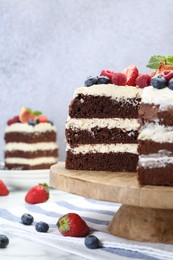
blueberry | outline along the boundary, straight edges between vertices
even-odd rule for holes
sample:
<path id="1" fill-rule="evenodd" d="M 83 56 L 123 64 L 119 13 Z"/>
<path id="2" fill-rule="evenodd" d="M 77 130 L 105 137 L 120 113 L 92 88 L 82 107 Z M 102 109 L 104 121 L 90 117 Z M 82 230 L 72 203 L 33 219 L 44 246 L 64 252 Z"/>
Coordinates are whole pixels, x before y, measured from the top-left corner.
<path id="1" fill-rule="evenodd" d="M 0 248 L 6 248 L 7 247 L 9 243 L 9 238 L 5 235 L 1 235 L 0 233 Z"/>
<path id="2" fill-rule="evenodd" d="M 171 78 L 168 83 L 168 89 L 169 87 L 172 91 L 173 89 L 173 78 Z"/>
<path id="3" fill-rule="evenodd" d="M 31 225 L 32 224 L 34 220 L 33 216 L 27 213 L 23 214 L 21 218 L 21 222 L 25 225 Z"/>
<path id="4" fill-rule="evenodd" d="M 37 222 L 35 226 L 35 229 L 39 232 L 47 232 L 49 229 L 49 225 L 45 222 L 39 221 L 41 222 Z"/>
<path id="5" fill-rule="evenodd" d="M 85 80 L 84 85 L 88 87 L 94 85 L 94 84 L 98 84 L 97 81 L 98 81 L 98 77 L 90 77 L 92 76 L 88 77 L 86 81 Z"/>
<path id="6" fill-rule="evenodd" d="M 100 243 L 99 239 L 95 236 L 93 235 L 89 235 L 91 236 L 87 236 L 84 241 L 85 246 L 90 249 L 95 249 L 100 247 Z"/>
<path id="7" fill-rule="evenodd" d="M 110 79 L 106 76 L 99 76 L 97 82 L 97 84 L 106 84 L 110 83 Z"/>
<path id="8" fill-rule="evenodd" d="M 38 124 L 37 120 L 30 119 L 28 122 L 29 125 L 36 126 L 34 125 Z"/>
<path id="9" fill-rule="evenodd" d="M 155 75 L 153 78 L 152 76 L 151 83 L 151 84 L 154 88 L 161 89 L 166 87 L 166 80 L 162 75 L 159 74 Z"/>

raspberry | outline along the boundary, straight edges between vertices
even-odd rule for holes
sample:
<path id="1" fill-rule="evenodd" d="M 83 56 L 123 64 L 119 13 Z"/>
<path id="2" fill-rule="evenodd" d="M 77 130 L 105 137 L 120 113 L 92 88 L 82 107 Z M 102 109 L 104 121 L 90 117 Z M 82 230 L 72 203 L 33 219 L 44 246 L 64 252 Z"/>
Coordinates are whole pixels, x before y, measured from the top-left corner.
<path id="1" fill-rule="evenodd" d="M 162 75 L 167 81 L 168 83 L 170 79 L 173 78 L 173 70 L 166 70 L 160 73 L 160 75 Z"/>
<path id="2" fill-rule="evenodd" d="M 136 79 L 136 84 L 139 88 L 143 88 L 150 85 L 151 77 L 150 75 L 146 74 L 140 74 Z"/>
<path id="3" fill-rule="evenodd" d="M 8 120 L 7 123 L 9 125 L 19 122 L 20 122 L 19 117 L 20 116 L 17 116 L 13 117 L 13 118 Z"/>
<path id="4" fill-rule="evenodd" d="M 107 76 L 111 81 L 112 77 L 112 76 L 114 72 L 109 70 L 102 70 L 100 74 L 100 76 Z"/>
<path id="5" fill-rule="evenodd" d="M 136 84 L 135 81 L 138 76 L 138 70 L 136 66 L 135 65 L 131 65 L 127 67 L 123 72 L 125 74 L 127 78 L 126 85 L 133 86 L 137 85 Z"/>
<path id="6" fill-rule="evenodd" d="M 42 115 L 41 116 L 40 115 L 38 119 L 39 123 L 43 123 L 48 122 L 48 120 L 46 116 Z"/>
<path id="7" fill-rule="evenodd" d="M 123 86 L 127 83 L 126 82 L 127 79 L 125 74 L 121 72 L 115 72 L 112 77 L 112 84 Z"/>

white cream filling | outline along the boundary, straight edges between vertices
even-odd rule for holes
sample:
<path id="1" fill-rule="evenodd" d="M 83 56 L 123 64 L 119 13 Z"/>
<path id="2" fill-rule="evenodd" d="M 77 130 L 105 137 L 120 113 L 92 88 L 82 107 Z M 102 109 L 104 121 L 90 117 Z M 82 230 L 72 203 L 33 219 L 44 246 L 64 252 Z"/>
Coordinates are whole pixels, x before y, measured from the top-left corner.
<path id="1" fill-rule="evenodd" d="M 35 166 L 33 165 L 46 164 L 53 164 L 57 162 L 57 158 L 53 157 L 42 157 L 31 159 L 21 158 L 17 158 L 18 157 L 14 158 L 7 158 L 6 157 L 5 162 L 9 164 L 15 164 L 28 165 Z"/>
<path id="2" fill-rule="evenodd" d="M 5 132 L 5 133 L 14 132 L 23 132 L 30 133 L 41 132 L 39 133 L 43 132 L 43 133 L 48 131 L 52 131 L 56 132 L 56 128 L 55 126 L 50 124 L 51 123 L 40 123 L 34 126 L 30 125 L 27 123 L 13 123 L 15 124 L 11 124 L 11 125 L 6 127 Z"/>
<path id="3" fill-rule="evenodd" d="M 151 86 L 144 88 L 142 94 L 142 103 L 151 104 L 159 105 L 160 110 L 165 110 L 169 107 L 173 107 L 173 91 L 167 87 L 166 87 L 162 89 L 157 89 Z"/>
<path id="4" fill-rule="evenodd" d="M 10 152 L 18 150 L 23 151 L 29 151 L 31 152 L 39 150 L 45 151 L 50 150 L 54 150 L 58 148 L 57 144 L 54 142 L 50 142 L 34 143 L 30 144 L 19 142 L 20 143 L 14 142 L 10 142 L 5 145 L 5 151 L 9 151 Z"/>
<path id="5" fill-rule="evenodd" d="M 162 155 L 158 153 L 159 154 L 153 154 L 143 155 L 139 156 L 139 158 L 138 165 L 141 167 L 148 168 L 152 169 L 150 168 L 159 168 L 166 167 L 167 164 L 173 164 L 173 156 L 168 156 L 167 154 L 163 155 Z"/>
<path id="6" fill-rule="evenodd" d="M 102 119 L 98 118 L 84 119 L 85 118 L 80 119 L 72 118 L 68 117 L 66 124 L 66 128 L 69 129 L 75 130 L 76 129 L 91 131 L 91 129 L 95 127 L 102 128 L 106 128 L 110 129 L 115 128 L 120 128 L 126 130 L 126 131 L 137 130 L 139 127 L 140 126 L 137 119 L 132 119 L 124 118 L 126 119 L 118 118 L 106 118 Z"/>
<path id="7" fill-rule="evenodd" d="M 171 143 L 173 142 L 173 127 L 169 126 L 162 125 L 156 124 L 150 123 L 152 124 L 147 124 L 142 127 L 139 134 L 138 139 L 139 140 L 151 140 L 155 142 L 162 143 L 166 142 Z"/>
<path id="8" fill-rule="evenodd" d="M 141 96 L 142 90 L 139 88 L 131 86 L 119 86 L 112 84 L 100 84 L 98 85 L 94 85 L 90 87 L 81 87 L 76 89 L 74 93 L 74 98 L 79 94 L 90 95 L 99 96 L 103 96 L 110 97 L 113 99 L 117 99 L 117 100 L 121 99 L 125 99 L 130 98 L 128 99 L 135 98 L 140 98 Z"/>
<path id="9" fill-rule="evenodd" d="M 83 145 L 79 145 L 78 147 L 72 148 L 68 145 L 67 146 L 67 152 L 69 149 L 72 153 L 76 154 L 83 153 L 81 154 L 92 153 L 111 153 L 109 152 L 118 153 L 118 152 L 123 153 L 125 152 L 130 153 L 137 154 L 137 144 L 87 144 Z"/>

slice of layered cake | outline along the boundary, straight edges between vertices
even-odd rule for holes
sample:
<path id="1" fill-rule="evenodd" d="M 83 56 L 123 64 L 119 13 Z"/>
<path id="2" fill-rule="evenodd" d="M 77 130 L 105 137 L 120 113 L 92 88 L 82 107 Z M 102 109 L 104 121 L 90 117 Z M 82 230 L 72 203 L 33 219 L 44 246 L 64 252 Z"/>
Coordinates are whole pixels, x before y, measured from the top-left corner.
<path id="1" fill-rule="evenodd" d="M 5 147 L 4 154 L 5 168 L 10 169 L 20 169 L 24 170 L 39 169 L 49 169 L 51 165 L 57 162 L 58 158 L 57 134 L 56 129 L 52 122 L 49 121 L 46 116 L 44 116 L 38 111 L 33 112 L 31 109 L 22 108 L 20 114 L 20 115 L 8 120 L 4 138 L 5 140 Z"/>
<path id="2" fill-rule="evenodd" d="M 66 125 L 66 139 L 67 143 L 66 154 L 66 169 L 88 170 L 119 171 L 135 172 L 138 160 L 137 147 L 137 140 L 139 124 L 138 121 L 138 111 L 141 98 L 141 89 L 135 86 L 130 86 L 126 85 L 127 79 L 126 75 L 123 73 L 116 74 L 109 71 L 104 71 L 105 73 L 96 78 L 89 78 L 85 83 L 86 86 L 76 89 L 74 93 L 74 97 L 69 107 L 69 113 Z M 128 80 L 130 85 L 132 81 Z M 111 75 L 112 79 L 109 77 Z"/>
<path id="3" fill-rule="evenodd" d="M 139 112 L 139 117 L 141 121 L 141 127 L 138 139 L 139 145 L 138 150 L 139 154 L 138 173 L 138 179 L 140 184 L 157 185 L 164 185 L 173 186 L 173 70 L 166 70 L 159 73 L 154 76 L 151 80 L 151 86 L 144 89 L 142 95 L 142 101 Z"/>

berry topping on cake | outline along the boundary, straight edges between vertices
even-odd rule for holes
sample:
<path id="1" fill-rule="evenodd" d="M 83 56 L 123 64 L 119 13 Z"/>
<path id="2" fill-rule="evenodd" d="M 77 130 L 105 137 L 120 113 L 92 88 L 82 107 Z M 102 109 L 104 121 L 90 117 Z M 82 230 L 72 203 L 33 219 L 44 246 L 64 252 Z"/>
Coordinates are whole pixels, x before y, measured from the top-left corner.
<path id="1" fill-rule="evenodd" d="M 93 85 L 98 83 L 97 82 L 98 78 L 96 77 L 89 76 L 91 77 L 88 77 L 86 81 L 85 80 L 84 85 L 88 87 Z"/>
<path id="2" fill-rule="evenodd" d="M 100 76 L 105 76 L 109 78 L 111 81 L 112 77 L 112 76 L 114 72 L 109 70 L 102 70 L 100 74 Z"/>
<path id="3" fill-rule="evenodd" d="M 38 121 L 39 123 L 43 123 L 48 122 L 48 120 L 47 116 L 43 115 L 42 115 L 38 117 Z"/>
<path id="4" fill-rule="evenodd" d="M 136 86 L 136 81 L 135 83 L 137 76 L 138 78 L 138 70 L 136 66 L 135 65 L 131 65 L 127 67 L 123 72 L 126 76 L 127 80 L 125 85 L 134 86 Z"/>
<path id="5" fill-rule="evenodd" d="M 106 76 L 99 76 L 97 80 L 97 84 L 109 84 L 110 82 L 110 78 Z"/>
<path id="6" fill-rule="evenodd" d="M 152 76 L 151 83 L 151 84 L 154 88 L 161 89 L 165 88 L 166 86 L 167 81 L 166 80 L 162 75 L 158 74 L 156 74 L 153 78 Z"/>
<path id="7" fill-rule="evenodd" d="M 13 117 L 13 118 L 8 120 L 7 123 L 9 125 L 19 122 L 20 122 L 19 117 L 20 116 L 17 116 Z"/>
<path id="8" fill-rule="evenodd" d="M 159 74 L 162 75 L 167 81 L 168 83 L 169 81 L 169 80 L 173 78 L 173 70 L 167 70 L 163 71 Z"/>
<path id="9" fill-rule="evenodd" d="M 168 89 L 169 87 L 172 91 L 173 90 L 173 78 L 169 80 L 168 85 Z"/>
<path id="10" fill-rule="evenodd" d="M 151 77 L 150 75 L 146 74 L 140 74 L 136 79 L 136 84 L 139 88 L 143 88 L 150 85 Z"/>
<path id="11" fill-rule="evenodd" d="M 112 81 L 111 79 L 112 84 L 119 85 L 119 86 L 123 86 L 127 83 L 126 82 L 127 79 L 125 74 L 121 72 L 115 72 L 112 77 Z"/>

